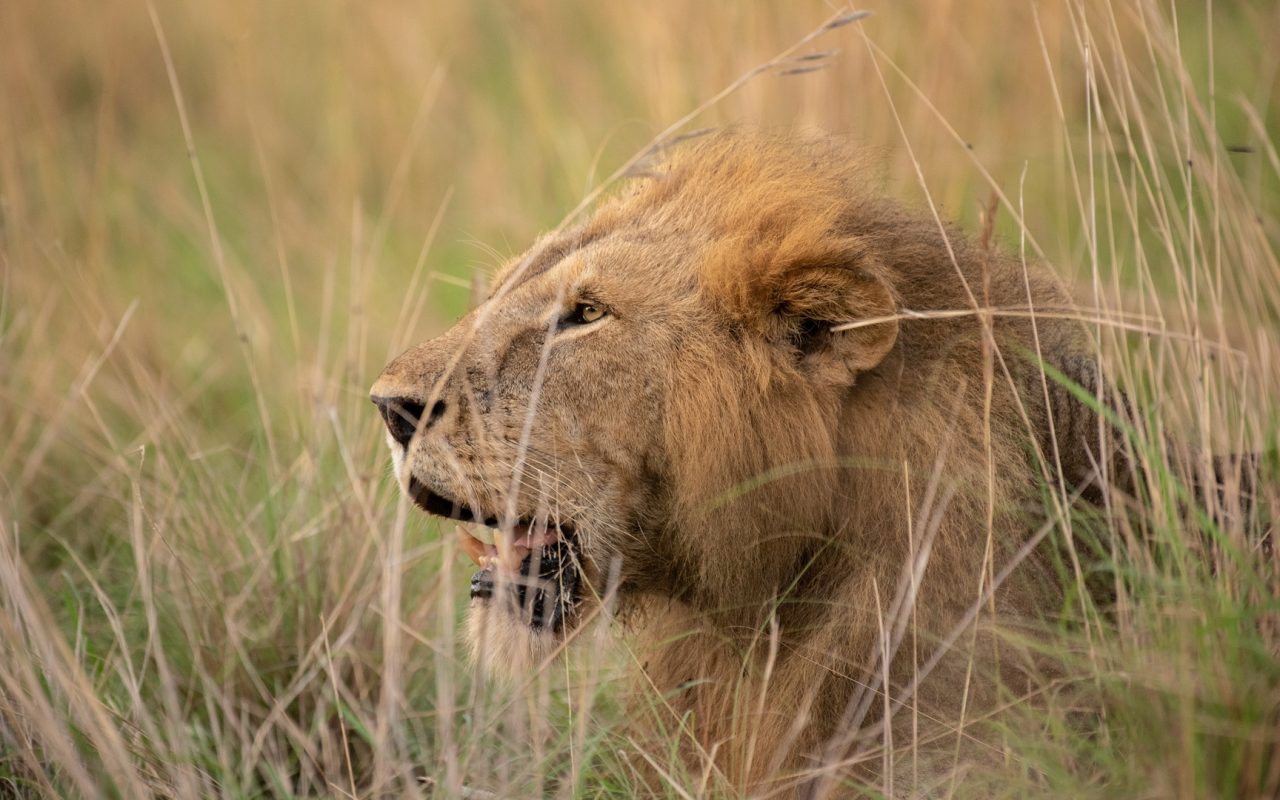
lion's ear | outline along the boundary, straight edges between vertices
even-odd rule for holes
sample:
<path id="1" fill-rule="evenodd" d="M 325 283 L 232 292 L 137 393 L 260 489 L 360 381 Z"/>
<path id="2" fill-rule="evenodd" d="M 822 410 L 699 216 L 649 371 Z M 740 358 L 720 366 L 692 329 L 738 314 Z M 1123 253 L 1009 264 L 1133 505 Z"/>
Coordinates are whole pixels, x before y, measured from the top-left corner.
<path id="1" fill-rule="evenodd" d="M 771 326 L 773 336 L 781 344 L 793 348 L 803 368 L 832 383 L 850 382 L 857 374 L 875 368 L 892 350 L 898 335 L 897 304 L 890 286 L 879 274 L 877 266 L 864 259 L 828 259 L 803 260 L 775 273 L 774 296 L 777 300 Z"/>
<path id="2" fill-rule="evenodd" d="M 837 385 L 851 383 L 858 373 L 874 368 L 889 354 L 898 338 L 897 299 L 870 242 L 860 237 L 832 235 L 833 220 L 819 213 L 809 218 L 777 220 L 748 236 L 728 237 L 714 244 L 703 275 L 714 297 L 748 329 L 761 333 L 774 345 L 787 350 L 817 380 Z"/>

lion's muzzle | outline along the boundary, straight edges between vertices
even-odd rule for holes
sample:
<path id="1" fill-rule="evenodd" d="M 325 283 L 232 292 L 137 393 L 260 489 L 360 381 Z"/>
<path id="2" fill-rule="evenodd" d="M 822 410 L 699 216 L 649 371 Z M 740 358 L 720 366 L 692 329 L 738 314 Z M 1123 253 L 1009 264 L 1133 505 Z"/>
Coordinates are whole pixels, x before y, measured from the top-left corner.
<path id="1" fill-rule="evenodd" d="M 473 602 L 494 603 L 532 629 L 560 632 L 578 604 L 582 587 L 579 550 L 575 531 L 570 525 L 523 519 L 504 521 L 496 514 L 483 513 L 433 491 L 411 476 L 409 492 L 416 505 L 428 514 L 492 529 L 493 544 L 487 544 L 467 530 L 460 530 L 463 550 L 482 568 L 471 578 L 470 595 Z"/>
<path id="2" fill-rule="evenodd" d="M 470 595 L 473 601 L 509 603 L 509 610 L 531 628 L 561 632 L 566 620 L 577 606 L 581 582 L 574 545 L 568 540 L 562 539 L 525 556 L 515 575 L 504 575 L 491 566 L 482 569 L 471 576 Z"/>

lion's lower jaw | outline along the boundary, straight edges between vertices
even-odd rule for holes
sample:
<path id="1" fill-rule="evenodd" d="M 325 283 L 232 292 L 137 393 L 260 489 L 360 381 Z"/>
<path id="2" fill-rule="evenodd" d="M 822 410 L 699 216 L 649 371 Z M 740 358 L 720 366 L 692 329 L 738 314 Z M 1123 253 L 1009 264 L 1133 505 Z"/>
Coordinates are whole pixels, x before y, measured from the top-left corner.
<path id="1" fill-rule="evenodd" d="M 473 661 L 487 677 L 510 679 L 526 677 L 551 660 L 559 651 L 564 643 L 561 635 L 549 629 L 531 627 L 492 601 L 473 600 L 467 612 L 465 637 Z"/>

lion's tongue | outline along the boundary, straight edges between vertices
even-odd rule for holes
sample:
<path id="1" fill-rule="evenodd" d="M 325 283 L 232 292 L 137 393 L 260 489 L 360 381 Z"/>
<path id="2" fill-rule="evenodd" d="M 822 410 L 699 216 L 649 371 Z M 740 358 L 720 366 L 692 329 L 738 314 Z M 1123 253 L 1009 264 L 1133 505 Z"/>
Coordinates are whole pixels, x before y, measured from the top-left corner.
<path id="1" fill-rule="evenodd" d="M 529 556 L 533 549 L 547 546 L 558 540 L 558 533 L 555 529 L 544 526 L 531 526 L 520 524 L 512 529 L 510 546 L 498 547 L 486 544 L 470 534 L 464 527 L 458 526 L 459 543 L 466 554 L 482 569 L 489 569 L 495 567 L 512 574 L 518 574 L 522 562 Z M 506 536 L 500 533 L 495 538 L 496 542 L 506 542 Z"/>

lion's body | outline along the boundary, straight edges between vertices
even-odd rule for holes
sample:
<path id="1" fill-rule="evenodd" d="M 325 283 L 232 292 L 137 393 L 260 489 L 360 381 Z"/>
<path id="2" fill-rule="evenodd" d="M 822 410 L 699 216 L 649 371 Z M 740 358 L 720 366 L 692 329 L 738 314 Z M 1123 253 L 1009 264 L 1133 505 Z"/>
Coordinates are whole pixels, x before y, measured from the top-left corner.
<path id="1" fill-rule="evenodd" d="M 1085 479 L 1091 417 L 1036 366 L 1038 357 L 1074 373 L 1088 352 L 1078 326 L 1062 319 L 1067 296 L 1046 273 L 985 248 L 870 194 L 844 151 L 827 143 L 719 136 L 681 149 L 628 194 L 610 201 L 582 226 L 541 242 L 499 275 L 492 299 L 443 337 L 410 351 L 388 366 L 374 394 L 406 398 L 432 410 L 432 425 L 405 444 L 400 464 L 433 490 L 498 514 L 569 521 L 577 532 L 589 595 L 616 590 L 618 608 L 639 650 L 654 723 L 669 732 L 680 729 L 692 764 L 710 764 L 733 785 L 795 788 L 833 764 L 832 774 L 856 768 L 859 735 L 906 701 L 891 721 L 896 731 L 947 728 L 991 701 L 996 680 L 1019 672 L 986 629 L 1032 618 L 1055 600 L 1054 583 L 1035 556 L 1024 559 L 985 602 L 984 593 L 1029 538 L 1039 478 Z M 531 668 L 574 630 L 521 632 L 520 621 L 478 601 L 470 631 L 482 659 Z M 585 297 L 610 309 L 601 324 L 560 329 L 555 314 Z M 913 685 L 943 639 L 953 652 Z M 982 609 L 973 625 L 961 625 L 973 607 Z M 584 619 L 595 606 L 588 596 L 578 611 Z"/>

